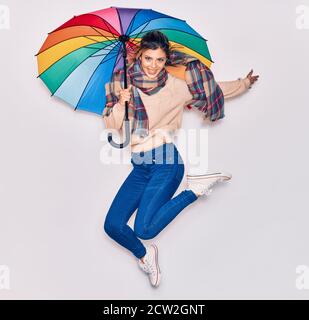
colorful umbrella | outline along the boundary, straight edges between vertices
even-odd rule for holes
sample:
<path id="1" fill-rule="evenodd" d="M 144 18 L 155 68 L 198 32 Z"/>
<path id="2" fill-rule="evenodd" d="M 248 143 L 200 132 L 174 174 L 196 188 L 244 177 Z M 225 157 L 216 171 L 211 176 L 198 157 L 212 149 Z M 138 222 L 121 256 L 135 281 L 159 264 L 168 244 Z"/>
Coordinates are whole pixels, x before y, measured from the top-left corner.
<path id="1" fill-rule="evenodd" d="M 126 68 L 126 58 L 133 56 L 143 35 L 152 30 L 159 30 L 167 36 L 173 49 L 193 55 L 210 68 L 212 61 L 205 39 L 188 25 L 186 21 L 163 14 L 150 9 L 140 9 L 111 7 L 104 9 L 84 14 L 74 17 L 50 33 L 37 54 L 38 70 L 39 76 L 53 95 L 65 101 L 76 110 L 83 110 L 102 115 L 105 105 L 105 84 L 110 81 L 114 71 L 120 68 Z M 128 108 L 126 103 L 126 136 L 128 137 Z M 111 141 L 111 135 L 108 140 L 115 146 L 120 147 Z M 125 82 L 124 88 L 128 87 Z"/>

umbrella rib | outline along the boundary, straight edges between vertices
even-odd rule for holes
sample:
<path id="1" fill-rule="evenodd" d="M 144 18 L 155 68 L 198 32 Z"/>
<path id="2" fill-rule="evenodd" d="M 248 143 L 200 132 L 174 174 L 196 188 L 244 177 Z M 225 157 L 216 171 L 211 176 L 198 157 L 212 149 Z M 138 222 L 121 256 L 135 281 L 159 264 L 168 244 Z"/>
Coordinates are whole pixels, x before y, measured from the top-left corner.
<path id="1" fill-rule="evenodd" d="M 121 31 L 120 29 L 122 36 L 124 34 L 123 29 L 122 22 L 120 18 L 119 11 L 118 12 L 117 7 L 115 8 L 117 13 L 120 26 Z"/>
<path id="2" fill-rule="evenodd" d="M 101 19 L 105 24 L 108 29 L 109 32 L 111 33 L 115 40 L 118 40 L 118 38 L 116 38 L 110 28 L 111 26 L 108 21 L 107 21 L 103 18 L 97 15 L 96 15 L 89 13 L 85 15 L 91 15 Z M 94 28 L 90 25 L 82 24 L 75 24 L 77 25 L 72 25 L 75 26 L 86 26 Z M 65 27 L 61 29 L 60 30 L 64 30 L 71 27 L 73 26 L 68 26 L 69 27 Z M 49 34 L 51 34 L 57 31 L 51 31 L 53 32 L 49 32 Z M 57 32 L 58 31 L 59 31 L 58 29 Z"/>
<path id="3" fill-rule="evenodd" d="M 109 42 L 110 40 L 110 39 L 104 35 L 98 30 L 97 29 L 96 27 L 90 26 L 91 28 L 97 32 L 103 37 L 107 39 Z M 119 40 L 112 35 L 114 34 L 110 32 L 112 36 L 114 39 L 115 40 Z"/>
<path id="4" fill-rule="evenodd" d="M 107 46 L 104 48 L 101 48 L 91 47 L 91 49 L 106 50 L 111 51 L 108 49 L 104 49 L 107 47 L 109 46 Z M 85 46 L 84 48 L 86 48 Z M 92 56 L 92 55 L 91 54 L 91 56 Z"/>
<path id="5" fill-rule="evenodd" d="M 110 28 L 111 26 L 109 22 L 104 19 L 104 18 L 97 15 L 92 14 L 90 15 L 95 15 L 93 16 L 98 17 L 102 19 L 106 25 L 110 33 L 111 33 L 115 40 L 118 40 L 118 38 L 116 38 Z M 116 28 L 115 30 L 117 31 Z"/>
<path id="6" fill-rule="evenodd" d="M 65 57 L 74 52 L 81 49 L 81 48 L 78 48 L 76 49 L 61 57 L 62 58 L 56 61 L 52 64 L 43 72 L 37 76 L 37 78 L 39 77 L 49 69 L 56 63 Z M 91 47 L 87 47 L 90 45 L 86 45 L 88 46 L 82 47 L 83 48 L 92 49 Z M 118 42 L 115 42 L 115 45 L 112 50 L 113 50 L 115 46 L 116 46 Z M 102 50 L 104 48 L 101 48 L 98 50 Z M 91 55 L 86 58 L 86 59 L 89 58 L 92 54 Z M 84 59 L 83 62 L 85 61 Z M 97 49 L 96 47 L 95 49 Z"/>
<path id="7" fill-rule="evenodd" d="M 175 29 L 167 28 L 169 29 L 165 28 L 159 28 L 155 30 L 165 30 L 178 31 L 182 33 L 185 33 L 189 35 L 197 38 L 202 40 L 209 41 L 205 39 L 194 35 L 189 33 L 188 32 Z M 139 32 L 135 38 L 134 37 L 132 41 L 136 40 L 137 36 L 141 34 L 139 33 L 143 33 L 141 32 L 143 31 Z M 168 39 L 170 40 L 168 41 L 174 41 L 172 40 Z"/>
<path id="8" fill-rule="evenodd" d="M 69 40 L 76 39 L 80 37 L 80 38 L 84 37 L 89 39 L 98 43 L 102 43 L 104 41 L 98 41 L 94 39 L 90 39 L 89 36 L 77 35 L 79 36 L 73 36 L 75 37 L 68 38 L 60 42 L 56 43 L 52 46 L 47 48 L 42 51 L 37 53 L 37 54 L 34 55 L 37 56 L 42 53 L 59 44 Z M 100 31 L 94 30 L 96 31 L 101 35 L 103 36 L 101 37 L 105 37 L 107 41 L 111 41 L 115 39 L 117 41 L 119 40 L 114 38 L 114 37 L 110 39 L 99 32 Z M 91 26 L 86 26 L 89 27 L 94 28 Z"/>
<path id="9" fill-rule="evenodd" d="M 114 69 L 116 65 L 117 60 L 117 58 L 115 62 L 112 70 L 114 70 Z M 119 53 L 119 52 L 118 51 L 118 53 Z"/>
<path id="10" fill-rule="evenodd" d="M 153 20 L 151 20 L 147 22 L 143 28 L 137 35 L 136 37 L 132 39 L 132 41 L 136 40 L 136 39 L 140 33 L 144 32 L 143 31 L 147 26 L 150 22 L 151 21 Z"/>
<path id="11" fill-rule="evenodd" d="M 110 28 L 110 25 L 104 18 L 100 17 L 105 23 L 110 33 L 111 33 L 115 40 L 118 40 L 118 38 L 116 38 Z"/>
<path id="12" fill-rule="evenodd" d="M 177 29 L 167 28 L 158 28 L 154 30 L 169 30 L 181 32 L 181 33 L 185 33 L 189 35 L 197 38 L 203 40 L 208 41 L 208 40 L 202 37 L 192 34 L 188 32 Z M 138 32 L 137 36 L 143 32 L 141 31 L 139 32 Z M 136 39 L 136 38 L 137 37 L 133 38 Z M 144 27 L 143 30 L 145 29 Z"/>
<path id="13" fill-rule="evenodd" d="M 131 32 L 129 32 L 131 27 L 131 26 L 134 22 L 138 13 L 141 11 L 142 11 L 142 9 L 138 9 L 133 18 L 130 22 L 129 26 L 128 26 L 126 34 L 127 34 L 128 31 L 130 34 Z"/>
<path id="14" fill-rule="evenodd" d="M 106 55 L 105 56 L 102 60 L 98 65 L 98 67 L 101 63 L 102 65 L 102 61 L 104 63 L 112 59 L 117 55 L 118 55 L 118 52 L 117 52 L 112 55 L 111 56 L 109 59 L 104 60 L 105 58 L 108 54 Z M 90 56 L 81 62 L 74 70 L 75 70 L 85 61 L 90 57 L 96 57 L 96 56 L 92 56 L 92 55 Z M 65 81 L 69 76 L 67 76 L 62 82 L 60 86 L 59 86 L 55 92 L 59 89 L 59 88 Z M 101 56 L 102 55 L 97 55 L 97 56 Z M 114 48 L 110 51 L 111 52 Z"/>
<path id="15" fill-rule="evenodd" d="M 81 36 L 83 37 L 90 40 L 95 41 L 95 43 L 102 43 L 106 41 L 114 41 L 116 40 L 112 39 L 102 41 L 98 41 L 95 39 L 90 38 L 92 37 L 86 36 Z"/>
<path id="16" fill-rule="evenodd" d="M 83 92 L 82 92 L 80 97 L 74 109 L 75 110 L 76 110 L 79 103 L 88 85 L 96 71 L 100 65 L 101 63 L 98 64 L 98 65 L 88 80 L 88 81 L 84 88 Z M 116 46 L 111 50 L 110 54 L 113 50 L 114 50 Z M 115 63 L 114 65 L 113 69 L 115 67 Z M 119 45 L 119 43 L 116 44 Z"/>
<path id="17" fill-rule="evenodd" d="M 165 29 L 168 30 L 174 30 L 189 34 L 198 38 L 200 38 L 206 41 L 208 40 L 203 37 L 199 35 L 195 35 L 187 32 L 185 31 L 174 29 Z M 152 21 L 160 19 L 163 19 L 163 17 L 158 17 L 160 18 L 157 18 L 150 20 L 146 23 L 146 26 Z M 178 18 L 171 17 L 171 19 L 180 20 L 180 21 L 184 21 L 185 20 L 176 19 Z M 134 31 L 141 27 L 142 26 L 140 26 L 136 28 L 130 33 L 134 33 Z M 156 30 L 161 30 L 165 28 L 163 28 L 156 28 Z M 143 30 L 146 28 L 144 27 L 142 30 Z M 188 23 L 187 25 L 190 27 Z M 139 32 L 139 33 L 140 34 L 142 31 Z"/>
<path id="18" fill-rule="evenodd" d="M 150 21 L 149 22 L 148 21 L 143 29 L 147 26 Z M 134 41 L 136 39 L 135 37 Z M 124 50 L 123 47 L 122 50 Z"/>
<path id="19" fill-rule="evenodd" d="M 178 18 L 167 15 L 164 16 L 166 17 L 160 17 L 154 18 L 150 20 L 149 21 L 149 22 L 154 20 L 163 18 L 167 19 L 165 18 L 170 18 L 176 20 L 185 22 L 187 21 Z M 129 30 L 131 26 L 135 20 L 136 17 L 139 12 L 144 10 L 146 9 L 140 9 L 135 13 L 134 17 L 131 21 L 127 30 Z M 137 28 L 130 32 L 131 33 L 135 30 L 139 28 L 141 25 L 137 27 Z M 147 10 L 153 11 L 155 10 L 149 9 Z"/>
<path id="20" fill-rule="evenodd" d="M 94 55 L 90 56 L 90 58 L 102 56 L 106 56 L 105 57 L 110 54 L 97 54 L 99 55 Z M 118 52 L 112 55 L 113 58 L 115 55 L 118 55 Z M 105 62 L 111 59 L 110 57 L 109 59 L 108 59 L 104 61 L 103 61 L 100 63 Z M 104 58 L 102 59 L 104 60 Z"/>
<path id="21" fill-rule="evenodd" d="M 174 43 L 181 45 L 179 46 L 187 48 L 191 50 L 197 54 L 201 55 L 202 56 L 213 63 L 214 62 L 211 58 L 211 57 L 209 58 L 204 56 L 200 53 L 195 50 L 184 45 L 178 42 L 173 41 L 176 42 Z M 172 50 L 173 52 L 173 47 Z M 175 48 L 174 50 L 176 50 Z"/>
<path id="22" fill-rule="evenodd" d="M 114 65 L 114 70 L 115 68 L 115 67 L 118 63 L 119 62 L 121 57 L 123 56 L 119 55 L 116 60 L 116 61 Z"/>

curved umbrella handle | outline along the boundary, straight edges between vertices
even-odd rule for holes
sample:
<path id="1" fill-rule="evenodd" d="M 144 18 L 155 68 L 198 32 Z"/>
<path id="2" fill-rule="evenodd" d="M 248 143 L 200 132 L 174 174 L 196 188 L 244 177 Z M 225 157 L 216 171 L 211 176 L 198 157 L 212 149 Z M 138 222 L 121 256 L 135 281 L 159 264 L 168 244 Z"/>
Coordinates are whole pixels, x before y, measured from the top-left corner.
<path id="1" fill-rule="evenodd" d="M 112 133 L 108 133 L 108 142 L 114 147 L 119 148 L 123 148 L 127 146 L 129 144 L 130 140 L 130 121 L 126 119 L 124 121 L 125 128 L 125 132 L 126 140 L 124 142 L 119 144 L 114 142 L 112 139 Z"/>

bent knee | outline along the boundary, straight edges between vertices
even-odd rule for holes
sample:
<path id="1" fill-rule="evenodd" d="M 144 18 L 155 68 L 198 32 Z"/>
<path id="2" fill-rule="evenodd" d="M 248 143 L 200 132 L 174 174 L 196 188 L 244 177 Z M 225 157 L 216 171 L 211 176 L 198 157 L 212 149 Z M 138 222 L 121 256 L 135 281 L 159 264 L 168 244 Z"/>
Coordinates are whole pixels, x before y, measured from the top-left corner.
<path id="1" fill-rule="evenodd" d="M 151 231 L 147 228 L 145 227 L 135 226 L 134 231 L 135 235 L 139 238 L 144 240 L 148 240 L 153 238 L 156 235 L 153 235 Z"/>
<path id="2" fill-rule="evenodd" d="M 104 223 L 104 229 L 105 233 L 112 237 L 114 236 L 112 235 L 119 234 L 121 231 L 121 227 L 118 225 L 112 222 L 107 219 L 106 219 Z"/>

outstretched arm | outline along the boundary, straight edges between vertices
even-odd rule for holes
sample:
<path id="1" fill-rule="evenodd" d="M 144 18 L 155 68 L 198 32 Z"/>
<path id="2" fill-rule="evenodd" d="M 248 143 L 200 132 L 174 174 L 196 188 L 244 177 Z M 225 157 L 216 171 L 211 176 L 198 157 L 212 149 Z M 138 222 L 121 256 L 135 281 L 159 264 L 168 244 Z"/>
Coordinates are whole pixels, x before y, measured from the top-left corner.
<path id="1" fill-rule="evenodd" d="M 250 89 L 254 82 L 258 80 L 259 76 L 260 75 L 257 75 L 253 76 L 253 69 L 252 69 L 245 78 L 238 78 L 237 80 L 229 81 L 219 81 L 217 82 L 221 89 L 222 89 L 224 96 L 225 99 L 229 99 L 233 97 L 235 97 L 243 93 L 249 89 Z"/>

